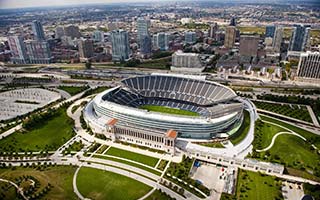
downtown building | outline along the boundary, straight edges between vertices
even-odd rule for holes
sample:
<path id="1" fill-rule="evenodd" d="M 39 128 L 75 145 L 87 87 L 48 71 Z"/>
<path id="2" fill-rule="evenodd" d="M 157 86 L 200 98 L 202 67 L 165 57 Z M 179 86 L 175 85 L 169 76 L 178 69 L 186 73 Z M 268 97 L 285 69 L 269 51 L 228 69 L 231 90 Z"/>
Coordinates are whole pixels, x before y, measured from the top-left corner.
<path id="1" fill-rule="evenodd" d="M 189 32 L 185 32 L 184 37 L 185 35 L 185 43 L 188 44 L 194 44 L 196 41 L 196 33 L 191 31 L 187 31 Z"/>
<path id="2" fill-rule="evenodd" d="M 228 26 L 227 28 L 226 26 L 225 38 L 224 43 L 224 47 L 228 49 L 232 49 L 235 43 L 236 35 L 236 28 L 233 26 Z"/>
<path id="3" fill-rule="evenodd" d="M 82 39 L 78 41 L 78 45 L 80 60 L 82 62 L 87 61 L 94 56 L 94 52 L 93 41 L 88 39 Z"/>
<path id="4" fill-rule="evenodd" d="M 165 51 L 169 49 L 169 40 L 170 34 L 162 32 L 160 32 L 153 36 L 153 41 L 154 47 L 160 49 L 161 51 Z"/>
<path id="5" fill-rule="evenodd" d="M 240 47 L 239 51 L 241 56 L 253 57 L 257 57 L 259 42 L 260 38 L 259 36 L 249 35 L 241 35 L 240 38 Z"/>
<path id="6" fill-rule="evenodd" d="M 11 62 L 15 64 L 27 64 L 28 62 L 26 49 L 23 38 L 22 36 L 9 36 L 8 38 L 8 42 L 11 52 Z"/>
<path id="7" fill-rule="evenodd" d="M 71 39 L 79 38 L 81 37 L 81 33 L 80 32 L 79 27 L 73 25 L 69 25 L 69 26 L 64 27 L 64 35 L 68 37 L 71 37 Z"/>
<path id="8" fill-rule="evenodd" d="M 48 42 L 44 41 L 30 40 L 26 40 L 25 43 L 27 54 L 28 63 L 31 64 L 48 64 L 50 63 L 52 59 L 50 50 Z"/>
<path id="9" fill-rule="evenodd" d="M 36 40 L 40 41 L 44 41 L 45 40 L 45 36 L 44 31 L 42 25 L 39 21 L 35 20 L 32 23 L 32 30 L 34 34 Z"/>
<path id="10" fill-rule="evenodd" d="M 150 20 L 148 20 L 144 18 L 138 18 L 137 21 L 137 39 L 139 43 L 143 36 L 145 35 L 149 35 Z"/>
<path id="11" fill-rule="evenodd" d="M 300 60 L 298 65 L 297 76 L 296 80 L 303 81 L 311 82 L 320 83 L 320 53 L 318 52 L 312 52 L 308 51 L 308 52 L 300 54 Z"/>
<path id="12" fill-rule="evenodd" d="M 120 29 L 121 30 L 115 30 L 111 32 L 112 53 L 112 60 L 115 61 L 124 61 L 128 59 L 129 59 L 130 52 L 129 39 L 128 32 L 124 30 Z"/>
<path id="13" fill-rule="evenodd" d="M 203 71 L 205 67 L 202 64 L 200 57 L 200 55 L 195 53 L 185 53 L 181 51 L 176 51 L 172 56 L 172 64 L 171 69 L 172 71 L 191 72 L 201 72 Z"/>
<path id="14" fill-rule="evenodd" d="M 308 26 L 299 25 L 295 25 L 292 35 L 291 40 L 289 46 L 289 51 L 306 51 L 306 47 L 308 46 L 309 41 L 310 27 Z"/>

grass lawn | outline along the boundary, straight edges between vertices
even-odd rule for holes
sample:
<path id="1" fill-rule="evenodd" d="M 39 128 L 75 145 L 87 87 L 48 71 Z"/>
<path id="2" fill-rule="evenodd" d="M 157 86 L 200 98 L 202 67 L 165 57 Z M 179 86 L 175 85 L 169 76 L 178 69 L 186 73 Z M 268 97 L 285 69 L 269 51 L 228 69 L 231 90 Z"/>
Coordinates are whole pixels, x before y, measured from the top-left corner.
<path id="1" fill-rule="evenodd" d="M 264 115 L 260 115 L 261 119 L 264 120 L 272 122 L 285 127 L 301 135 L 307 139 L 307 140 L 313 144 L 319 149 L 320 149 L 320 136 L 317 135 L 308 131 L 295 126 L 289 124 L 272 118 L 268 117 Z"/>
<path id="2" fill-rule="evenodd" d="M 291 104 L 293 105 L 278 103 L 271 103 L 256 101 L 254 101 L 254 103 L 257 107 L 257 108 L 286 116 L 300 120 L 312 123 L 312 120 L 310 115 L 308 111 L 306 106 L 302 105 L 297 105 Z"/>
<path id="3" fill-rule="evenodd" d="M 255 149 L 263 149 L 269 146 L 272 140 L 273 136 L 280 132 L 288 132 L 288 131 L 278 126 L 264 122 L 260 121 L 262 120 L 257 120 L 255 126 L 255 135 L 253 144 Z"/>
<path id="4" fill-rule="evenodd" d="M 0 140 L 0 151 L 12 152 L 37 151 L 47 150 L 48 151 L 56 150 L 68 140 L 75 135 L 72 129 L 73 125 L 73 120 L 68 117 L 64 109 L 60 109 L 57 115 L 51 119 L 47 121 L 42 122 L 41 126 L 37 128 L 23 133 L 19 132 L 14 133 L 9 136 L 5 138 Z"/>
<path id="5" fill-rule="evenodd" d="M 87 89 L 89 87 L 85 86 L 80 87 L 72 86 L 60 86 L 57 88 L 63 90 L 67 92 L 72 96 L 73 96 Z"/>
<path id="6" fill-rule="evenodd" d="M 69 154 L 67 153 L 73 152 L 77 152 L 81 150 L 84 146 L 85 145 L 81 143 L 83 142 L 78 142 L 76 141 L 74 142 L 64 150 L 64 153 Z"/>
<path id="7" fill-rule="evenodd" d="M 115 158 L 99 155 L 93 155 L 94 158 L 98 158 L 108 160 L 117 162 L 129 165 L 134 167 L 139 168 L 141 169 L 157 175 L 160 176 L 161 174 L 161 173 L 157 171 L 141 165 L 127 161 Z"/>
<path id="8" fill-rule="evenodd" d="M 97 200 L 111 199 L 124 200 L 130 200 L 130 199 L 134 200 L 138 199 L 143 196 L 151 190 L 151 187 L 144 184 L 128 177 L 113 173 L 97 169 L 82 167 L 79 172 L 77 179 L 77 186 L 80 192 L 84 197 Z"/>
<path id="9" fill-rule="evenodd" d="M 155 190 L 151 195 L 146 198 L 146 200 L 168 200 L 173 199 L 165 193 L 163 192 L 158 191 L 160 190 Z"/>
<path id="10" fill-rule="evenodd" d="M 257 200 L 272 200 L 283 199 L 281 189 L 281 181 L 277 181 L 275 177 L 269 176 L 259 173 L 249 171 L 245 171 L 240 169 L 239 172 L 237 183 L 237 187 L 235 196 L 223 194 L 221 199 L 223 200 L 232 199 L 236 199 Z"/>
<path id="11" fill-rule="evenodd" d="M 111 148 L 110 147 L 106 153 L 108 155 L 110 155 L 127 159 L 134 161 L 154 167 L 157 163 L 159 159 L 152 157 L 136 153 L 120 149 L 112 147 Z"/>
<path id="12" fill-rule="evenodd" d="M 315 151 L 310 149 L 311 145 L 307 143 L 300 138 L 296 136 L 290 135 L 280 135 L 276 140 L 273 146 L 269 151 L 270 152 L 270 156 L 276 157 L 272 160 L 276 160 L 281 163 L 285 163 L 287 167 L 297 168 L 301 165 L 305 166 L 305 167 L 310 169 L 314 167 L 316 166 L 314 165 L 320 164 L 320 157 Z M 278 157 L 279 159 L 276 158 Z"/>
<path id="13" fill-rule="evenodd" d="M 19 167 L 14 170 L 10 169 L 0 169 L 0 177 L 10 180 L 14 182 L 16 178 L 29 175 L 33 177 L 40 182 L 40 187 L 35 191 L 40 191 L 50 183 L 53 186 L 49 192 L 45 195 L 43 199 L 57 199 L 57 200 L 61 199 L 76 200 L 77 198 L 73 191 L 72 181 L 73 177 L 76 167 L 70 166 L 52 166 L 42 170 L 38 170 L 30 168 Z M 1 194 L 1 188 L 0 191 Z"/>
<path id="14" fill-rule="evenodd" d="M 10 200 L 17 199 L 17 192 L 15 187 L 9 183 L 1 182 L 0 183 L 0 199 L 5 200 Z"/>
<path id="15" fill-rule="evenodd" d="M 168 107 L 163 106 L 149 105 L 145 105 L 138 107 L 141 109 L 145 109 L 145 110 L 157 112 L 164 113 L 179 115 L 194 116 L 199 116 L 199 114 L 198 113 L 186 110 L 179 109 Z"/>
<path id="16" fill-rule="evenodd" d="M 235 145 L 239 143 L 246 137 L 250 127 L 250 113 L 248 111 L 244 110 L 244 119 L 241 126 L 237 131 L 237 132 L 230 136 L 230 140 L 233 145 Z"/>
<path id="17" fill-rule="evenodd" d="M 99 148 L 99 150 L 95 153 L 100 154 L 101 154 L 110 146 L 104 145 L 103 146 Z"/>

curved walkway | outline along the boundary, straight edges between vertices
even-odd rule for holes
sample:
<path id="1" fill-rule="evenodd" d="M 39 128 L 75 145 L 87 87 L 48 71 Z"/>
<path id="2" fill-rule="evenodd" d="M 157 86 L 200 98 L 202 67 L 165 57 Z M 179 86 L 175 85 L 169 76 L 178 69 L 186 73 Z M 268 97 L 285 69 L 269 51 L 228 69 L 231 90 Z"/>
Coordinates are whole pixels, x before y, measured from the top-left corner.
<path id="1" fill-rule="evenodd" d="M 261 152 L 266 151 L 270 149 L 271 149 L 274 144 L 277 137 L 284 134 L 293 135 L 294 135 L 300 138 L 305 141 L 306 141 L 306 139 L 300 135 L 294 132 L 278 132 L 277 134 L 273 136 L 272 140 L 269 146 L 261 150 L 256 150 L 257 152 Z"/>
<path id="2" fill-rule="evenodd" d="M 17 192 L 24 198 L 22 199 L 28 200 L 28 199 L 24 194 L 21 188 L 19 188 L 19 186 L 13 182 L 5 179 L 0 178 L 1 183 L 2 182 L 6 182 L 9 183 L 14 186 L 17 190 Z"/>

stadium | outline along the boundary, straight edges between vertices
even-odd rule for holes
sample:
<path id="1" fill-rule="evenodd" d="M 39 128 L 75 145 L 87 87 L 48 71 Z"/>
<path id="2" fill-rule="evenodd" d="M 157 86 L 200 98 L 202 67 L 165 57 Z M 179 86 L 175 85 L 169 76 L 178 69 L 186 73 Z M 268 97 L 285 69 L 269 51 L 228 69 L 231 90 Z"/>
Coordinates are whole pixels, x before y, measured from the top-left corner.
<path id="1" fill-rule="evenodd" d="M 132 77 L 122 80 L 119 86 L 109 89 L 97 95 L 87 106 L 85 110 L 85 119 L 95 132 L 102 133 L 109 132 L 108 126 L 118 124 L 116 126 L 132 130 L 140 131 L 156 134 L 166 134 L 170 130 L 174 130 L 178 138 L 197 140 L 208 140 L 216 138 L 224 138 L 228 137 L 237 131 L 241 125 L 243 118 L 243 104 L 232 90 L 227 87 L 217 83 L 198 78 L 184 76 L 168 75 L 157 75 L 152 75 Z M 139 137 L 139 134 L 132 135 Z"/>

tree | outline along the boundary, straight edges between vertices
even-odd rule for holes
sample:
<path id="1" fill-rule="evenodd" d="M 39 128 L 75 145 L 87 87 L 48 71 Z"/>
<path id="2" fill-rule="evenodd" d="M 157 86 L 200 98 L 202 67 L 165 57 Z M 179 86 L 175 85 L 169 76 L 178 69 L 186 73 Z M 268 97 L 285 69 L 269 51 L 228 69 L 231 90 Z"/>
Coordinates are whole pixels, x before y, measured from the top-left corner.
<path id="1" fill-rule="evenodd" d="M 91 69 L 92 67 L 92 63 L 89 61 L 88 60 L 85 64 L 86 69 Z"/>

